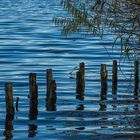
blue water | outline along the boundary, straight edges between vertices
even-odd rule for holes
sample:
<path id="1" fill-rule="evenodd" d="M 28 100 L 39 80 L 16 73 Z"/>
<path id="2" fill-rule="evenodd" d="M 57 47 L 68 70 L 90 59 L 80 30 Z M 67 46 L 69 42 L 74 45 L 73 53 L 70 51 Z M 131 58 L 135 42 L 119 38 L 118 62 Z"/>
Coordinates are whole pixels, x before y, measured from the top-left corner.
<path id="1" fill-rule="evenodd" d="M 12 122 L 13 129 L 10 129 L 9 132 L 14 140 L 24 139 L 33 138 L 31 139 L 52 140 L 83 139 L 94 140 L 98 139 L 105 140 L 132 140 L 140 138 L 140 124 L 139 126 L 140 119 L 139 100 L 134 100 L 133 91 L 133 61 L 130 61 L 127 57 L 121 56 L 119 42 L 114 49 L 112 46 L 114 35 L 110 33 L 106 33 L 102 41 L 98 36 L 86 34 L 73 34 L 66 37 L 61 34 L 61 27 L 56 27 L 52 22 L 52 17 L 71 16 L 63 8 L 58 0 L 1 0 L 0 5 L 0 139 L 9 139 L 4 134 L 6 128 L 5 123 L 5 95 L 4 86 L 5 82 L 12 82 L 14 87 L 14 103 L 16 102 L 16 98 L 19 97 L 19 111 L 15 112 L 15 116 Z M 28 96 L 29 92 L 28 87 L 28 74 L 31 72 L 37 72 L 37 82 L 39 87 L 38 108 L 38 115 L 37 120 L 30 121 L 28 117 L 29 109 L 29 101 Z M 51 68 L 53 69 L 53 77 L 56 81 L 57 85 L 57 98 L 56 111 L 46 111 L 45 103 L 46 87 L 46 69 Z M 84 100 L 80 100 L 76 99 L 75 86 L 75 74 L 78 68 L 79 62 L 85 62 L 86 66 L 85 73 L 85 83 L 86 83 Z M 105 103 L 107 107 L 104 111 L 100 111 L 100 64 L 104 63 L 107 64 L 108 76 L 108 95 Z M 119 76 L 117 100 L 114 100 L 111 90 L 112 62 L 115 58 L 119 63 Z"/>

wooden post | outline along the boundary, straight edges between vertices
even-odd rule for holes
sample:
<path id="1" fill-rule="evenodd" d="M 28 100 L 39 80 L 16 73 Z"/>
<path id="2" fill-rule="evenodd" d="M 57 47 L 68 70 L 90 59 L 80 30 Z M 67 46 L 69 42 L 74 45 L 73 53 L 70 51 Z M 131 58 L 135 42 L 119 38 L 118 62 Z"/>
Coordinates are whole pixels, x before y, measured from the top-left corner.
<path id="1" fill-rule="evenodd" d="M 47 86 L 46 97 L 47 97 L 50 91 L 49 92 L 50 88 L 50 84 L 52 79 L 52 69 L 47 69 L 46 77 L 48 78 L 46 78 Z"/>
<path id="2" fill-rule="evenodd" d="M 6 114 L 9 115 L 14 116 L 14 111 L 13 98 L 13 88 L 11 83 L 5 83 L 5 94 L 6 108 Z"/>
<path id="3" fill-rule="evenodd" d="M 79 93 L 80 89 L 80 72 L 78 70 L 76 73 L 76 93 Z"/>
<path id="4" fill-rule="evenodd" d="M 81 62 L 79 66 L 81 68 L 79 69 L 81 80 L 81 86 L 83 86 L 84 88 L 85 84 L 84 78 L 85 72 L 85 66 L 84 62 Z"/>
<path id="5" fill-rule="evenodd" d="M 98 109 L 102 111 L 106 110 L 107 106 L 105 103 L 105 101 L 107 97 L 107 75 L 106 64 L 101 64 L 100 74 L 101 78 L 101 93 L 100 98 L 101 102 L 100 105 L 100 109 Z"/>
<path id="6" fill-rule="evenodd" d="M 47 83 L 47 88 L 46 103 L 46 109 L 52 111 L 56 110 L 56 97 L 57 99 L 56 94 L 56 81 L 52 79 L 52 69 L 47 69 L 47 81 L 46 79 Z"/>
<path id="7" fill-rule="evenodd" d="M 32 120 L 36 119 L 37 118 L 38 110 L 38 87 L 36 81 L 36 73 L 30 73 L 29 76 L 29 98 L 30 102 L 29 100 L 30 105 L 29 114 L 29 119 Z"/>
<path id="8" fill-rule="evenodd" d="M 10 116 L 12 115 L 8 114 L 6 115 L 5 124 L 5 130 L 3 134 L 4 135 L 6 140 L 11 140 L 13 136 L 12 132 L 13 128 L 13 123 L 14 115 Z"/>
<path id="9" fill-rule="evenodd" d="M 13 128 L 13 124 L 12 122 L 14 118 L 14 110 L 13 95 L 13 87 L 11 83 L 5 83 L 5 94 L 6 108 L 6 114 L 5 125 L 5 129 L 4 133 L 3 133 L 6 139 L 11 139 L 13 136 L 12 132 Z"/>
<path id="10" fill-rule="evenodd" d="M 106 64 L 101 64 L 101 72 L 100 70 L 101 78 L 101 97 L 102 99 L 106 99 L 107 89 L 107 75 Z"/>
<path id="11" fill-rule="evenodd" d="M 47 97 L 47 110 L 51 110 L 52 111 L 57 110 L 55 109 L 56 105 L 55 107 L 56 101 L 56 84 L 55 80 L 51 80 L 50 82 L 50 86 L 49 93 Z"/>
<path id="12" fill-rule="evenodd" d="M 117 69 L 118 71 L 117 66 L 117 61 L 115 60 L 113 60 L 112 73 L 112 93 L 116 93 L 117 89 L 117 79 L 118 81 L 117 73 Z"/>
<path id="13" fill-rule="evenodd" d="M 84 95 L 85 81 L 84 77 L 85 73 L 85 66 L 84 62 L 81 62 L 79 65 L 79 69 L 76 73 L 76 93 L 81 94 L 79 95 Z"/>
<path id="14" fill-rule="evenodd" d="M 102 111 L 106 110 L 107 107 L 104 101 L 105 99 L 106 101 L 107 96 L 106 98 L 107 94 L 107 75 L 106 64 L 101 64 L 100 75 L 101 73 L 101 93 L 100 97 L 101 103 L 98 105 L 100 105 L 100 109 L 98 109 Z"/>
<path id="15" fill-rule="evenodd" d="M 134 66 L 134 94 L 137 95 L 138 95 L 139 85 L 139 61 L 135 61 Z"/>

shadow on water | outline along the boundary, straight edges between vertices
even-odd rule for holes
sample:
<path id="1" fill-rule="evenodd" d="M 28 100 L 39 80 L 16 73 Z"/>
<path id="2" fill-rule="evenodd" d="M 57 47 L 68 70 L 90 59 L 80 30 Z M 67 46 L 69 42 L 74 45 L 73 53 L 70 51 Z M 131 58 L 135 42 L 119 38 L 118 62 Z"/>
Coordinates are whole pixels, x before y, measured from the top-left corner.
<path id="1" fill-rule="evenodd" d="M 30 126 L 29 124 L 28 137 L 35 137 L 37 132 L 37 125 L 31 124 Z"/>
<path id="2" fill-rule="evenodd" d="M 84 101 L 84 90 L 86 89 L 82 88 L 81 87 L 80 92 L 79 90 L 76 94 L 76 99 L 81 100 L 79 101 Z M 77 105 L 76 111 L 77 110 L 84 110 L 84 104 L 81 104 Z"/>
<path id="3" fill-rule="evenodd" d="M 117 91 L 113 91 L 112 93 L 112 97 L 114 104 L 117 100 Z M 114 111 L 115 110 L 117 109 L 117 105 L 115 104 L 112 105 Z"/>
<path id="4" fill-rule="evenodd" d="M 100 102 L 99 106 L 100 105 L 99 111 L 106 111 L 107 107 L 106 103 L 105 103 L 107 99 L 106 95 L 107 97 L 107 91 L 105 92 L 106 91 L 101 91 Z"/>
<path id="5" fill-rule="evenodd" d="M 30 112 L 29 119 L 29 123 L 31 123 L 31 124 L 27 125 L 29 126 L 28 133 L 28 137 L 35 137 L 37 132 L 37 125 L 36 124 L 32 124 L 32 123 L 32 121 L 37 120 L 38 111 L 37 106 L 34 106 L 34 109 Z"/>
<path id="6" fill-rule="evenodd" d="M 139 100 L 138 92 L 135 92 L 134 95 L 134 102 L 135 100 L 134 108 L 132 108 L 136 111 L 140 110 L 139 109 L 139 102 L 138 104 Z"/>
<path id="7" fill-rule="evenodd" d="M 77 110 L 84 110 L 84 105 L 83 104 L 79 104 L 76 109 Z"/>

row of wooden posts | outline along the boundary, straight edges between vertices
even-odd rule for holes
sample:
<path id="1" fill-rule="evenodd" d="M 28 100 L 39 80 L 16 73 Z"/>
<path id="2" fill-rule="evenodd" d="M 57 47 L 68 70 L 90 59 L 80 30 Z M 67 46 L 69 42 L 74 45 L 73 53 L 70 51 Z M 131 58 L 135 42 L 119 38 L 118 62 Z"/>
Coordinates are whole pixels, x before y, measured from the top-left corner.
<path id="1" fill-rule="evenodd" d="M 37 118 L 38 108 L 37 110 L 38 102 L 38 86 L 36 80 L 37 78 L 36 73 L 30 73 L 29 76 L 29 102 L 30 106 L 29 111 L 29 118 L 32 120 Z M 46 97 L 46 106 L 47 110 L 53 110 L 55 106 L 56 102 L 56 97 L 57 99 L 56 92 L 56 81 L 54 80 L 53 79 L 52 69 L 47 69 L 46 74 Z M 14 110 L 13 95 L 13 90 L 12 83 L 5 83 L 5 90 L 6 108 L 6 112 L 8 116 L 13 116 L 14 114 L 15 108 Z M 79 70 L 76 73 L 76 91 L 77 95 L 82 95 L 84 94 L 85 82 L 85 78 L 84 80 L 85 74 L 85 65 L 82 61 L 79 66 Z M 101 76 L 101 100 L 102 100 L 106 99 L 107 93 L 107 73 L 106 64 L 101 64 L 100 74 Z M 115 94 L 117 90 L 118 74 L 118 70 L 117 61 L 115 60 L 113 61 L 112 70 L 112 93 L 114 93 Z M 135 61 L 134 66 L 134 91 L 135 95 L 138 95 L 139 85 L 139 61 Z M 16 110 L 18 110 L 18 106 L 19 98 L 17 98 L 16 105 Z"/>

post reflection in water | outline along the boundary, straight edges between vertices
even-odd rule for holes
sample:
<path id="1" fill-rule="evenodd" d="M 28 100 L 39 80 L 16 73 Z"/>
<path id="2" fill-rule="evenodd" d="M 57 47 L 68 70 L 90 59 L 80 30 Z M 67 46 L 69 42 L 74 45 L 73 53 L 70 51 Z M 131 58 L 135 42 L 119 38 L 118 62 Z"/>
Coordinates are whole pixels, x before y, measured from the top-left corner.
<path id="1" fill-rule="evenodd" d="M 33 124 L 29 124 L 28 137 L 32 137 L 36 136 L 37 126 L 38 125 Z M 32 120 L 37 120 L 37 114 L 34 114 L 34 119 L 29 118 L 30 122 Z M 33 114 L 32 113 L 32 115 L 33 115 Z"/>
<path id="2" fill-rule="evenodd" d="M 76 110 L 84 110 L 84 106 L 85 105 L 81 104 L 77 106 Z"/>
<path id="3" fill-rule="evenodd" d="M 38 110 L 37 106 L 38 108 L 38 102 L 33 106 L 32 107 L 32 108 L 29 112 L 29 121 L 36 120 L 37 120 Z M 38 125 L 33 124 L 29 124 L 28 137 L 35 137 L 36 136 L 37 126 Z"/>
<path id="4" fill-rule="evenodd" d="M 100 102 L 99 106 L 100 105 L 99 111 L 100 110 L 101 111 L 105 111 L 107 107 L 106 103 L 105 103 L 107 92 L 101 91 Z"/>
<path id="5" fill-rule="evenodd" d="M 76 95 L 76 99 L 80 100 L 81 101 L 85 100 L 84 99 L 84 87 L 79 94 L 78 92 Z M 76 108 L 76 110 L 84 110 L 84 104 L 79 104 Z"/>
<path id="6" fill-rule="evenodd" d="M 5 130 L 3 134 L 4 135 L 6 140 L 9 140 L 13 138 L 12 129 L 13 131 L 13 123 L 14 115 L 6 114 L 5 125 Z"/>
<path id="7" fill-rule="evenodd" d="M 139 110 L 139 105 L 138 107 L 139 102 L 138 93 L 135 93 L 134 97 L 134 101 L 135 101 L 133 109 L 137 111 Z"/>
<path id="8" fill-rule="evenodd" d="M 28 137 L 35 137 L 37 132 L 36 133 L 37 129 L 37 125 L 32 124 L 30 125 L 29 126 L 29 132 Z"/>
<path id="9" fill-rule="evenodd" d="M 76 99 L 78 99 L 82 101 L 84 100 L 84 93 L 81 93 L 76 95 Z"/>
<path id="10" fill-rule="evenodd" d="M 112 93 L 113 97 L 112 96 L 113 102 L 115 102 L 117 101 L 117 91 L 113 91 Z M 117 109 L 117 105 L 114 103 L 113 105 L 112 103 L 113 110 L 116 110 Z"/>

